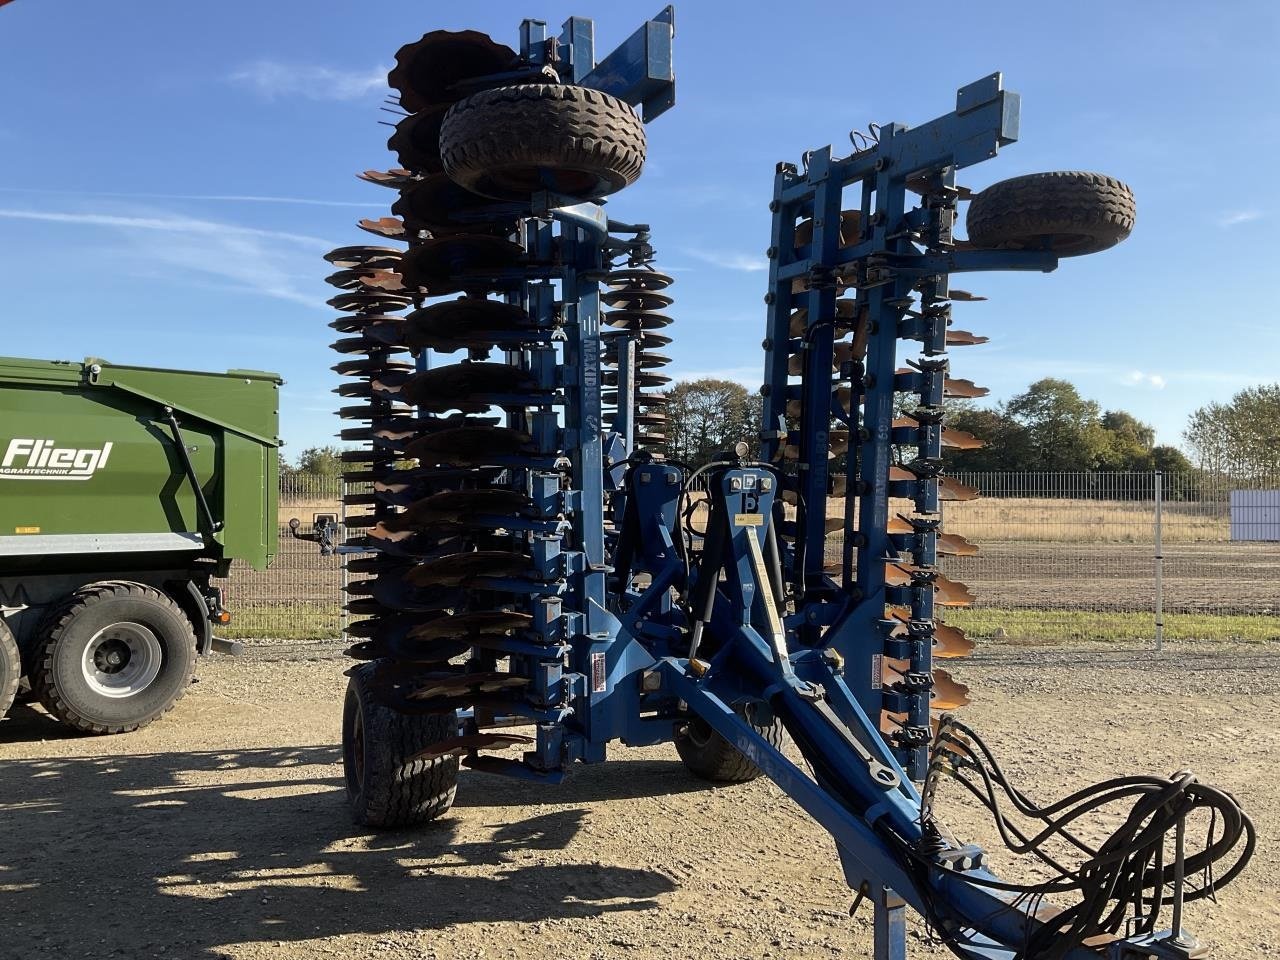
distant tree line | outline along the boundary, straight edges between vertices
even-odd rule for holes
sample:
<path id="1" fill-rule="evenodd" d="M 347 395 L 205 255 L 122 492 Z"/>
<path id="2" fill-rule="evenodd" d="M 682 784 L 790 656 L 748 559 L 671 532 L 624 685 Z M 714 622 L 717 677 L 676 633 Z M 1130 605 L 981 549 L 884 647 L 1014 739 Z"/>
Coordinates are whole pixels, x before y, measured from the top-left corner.
<path id="1" fill-rule="evenodd" d="M 1096 402 L 1082 397 L 1073 383 L 1048 377 L 1034 383 L 1005 402 L 988 408 L 969 402 L 948 401 L 947 427 L 969 433 L 985 442 L 981 449 L 944 451 L 948 472 L 1017 472 L 1033 475 L 1111 471 L 1149 474 L 1158 470 L 1176 474 L 1229 479 L 1232 483 L 1280 485 L 1280 383 L 1242 389 L 1228 402 L 1207 404 L 1192 413 L 1182 436 L 1190 458 L 1175 446 L 1155 444 L 1155 429 L 1124 410 L 1105 410 Z M 696 468 L 744 439 L 757 451 L 761 416 L 761 396 L 735 381 L 705 378 L 677 383 L 667 393 L 667 456 Z M 304 448 L 293 463 L 282 462 L 282 478 L 306 482 L 337 481 L 343 471 L 339 448 L 333 446 Z M 1151 495 L 1141 484 L 1134 486 L 1134 496 Z M 1035 480 L 1028 480 L 1027 495 L 1036 496 Z M 1045 477 L 1046 490 L 1054 482 Z"/>
<path id="2" fill-rule="evenodd" d="M 1037 381 L 1004 403 L 988 408 L 966 405 L 955 408 L 947 419 L 947 426 L 970 433 L 986 442 L 981 449 L 947 452 L 946 457 L 950 471 L 1023 471 L 1040 473 L 1098 471 L 1190 471 L 1193 465 L 1177 447 L 1154 444 L 1155 429 L 1124 410 L 1103 410 L 1097 402 L 1082 397 L 1074 385 L 1064 380 L 1048 378 Z"/>

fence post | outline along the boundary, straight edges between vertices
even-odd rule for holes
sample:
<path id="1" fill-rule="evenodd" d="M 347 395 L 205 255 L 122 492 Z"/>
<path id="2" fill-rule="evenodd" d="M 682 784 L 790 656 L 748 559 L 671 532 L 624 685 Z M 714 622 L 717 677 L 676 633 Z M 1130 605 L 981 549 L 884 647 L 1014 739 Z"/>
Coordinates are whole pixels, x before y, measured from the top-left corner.
<path id="1" fill-rule="evenodd" d="M 1154 542 L 1155 584 L 1155 642 L 1157 651 L 1161 651 L 1163 646 L 1163 566 L 1162 529 L 1163 471 L 1157 470 L 1154 475 Z"/>
<path id="2" fill-rule="evenodd" d="M 341 639 L 345 641 L 347 634 L 347 607 L 349 576 L 345 555 L 340 553 L 338 557 L 340 572 L 339 622 Z M 340 481 L 339 490 L 339 524 L 337 532 L 336 542 L 339 546 L 345 544 L 346 536 L 348 489 L 347 479 L 343 477 Z"/>

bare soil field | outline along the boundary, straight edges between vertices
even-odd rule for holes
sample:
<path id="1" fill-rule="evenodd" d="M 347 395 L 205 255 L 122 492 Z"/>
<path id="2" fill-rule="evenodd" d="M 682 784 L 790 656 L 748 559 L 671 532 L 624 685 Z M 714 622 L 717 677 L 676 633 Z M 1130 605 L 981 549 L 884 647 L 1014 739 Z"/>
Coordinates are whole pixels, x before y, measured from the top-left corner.
<path id="1" fill-rule="evenodd" d="M 9 919 L 0 957 L 257 958 L 612 958 L 616 957 L 823 958 L 869 954 L 870 910 L 848 917 L 851 900 L 828 838 L 768 781 L 712 789 L 688 776 L 669 747 L 617 751 L 609 764 L 577 768 L 568 784 L 548 788 L 464 771 L 455 810 L 434 826 L 409 832 L 371 833 L 352 826 L 344 805 L 337 740 L 345 660 L 330 644 L 260 646 L 241 658 L 214 658 L 202 664 L 201 681 L 168 718 L 137 734 L 106 739 L 71 736 L 36 708 L 18 708 L 0 727 L 0 913 Z M 1191 905 L 1188 924 L 1225 959 L 1274 957 L 1280 940 L 1280 645 L 1177 645 L 1161 656 L 1113 645 L 1065 649 L 987 645 L 953 670 L 976 694 L 964 717 L 986 735 L 1010 772 L 1035 797 L 1046 800 L 1114 774 L 1192 769 L 1236 794 L 1259 827 L 1259 847 L 1250 870 L 1214 904 Z M 994 830 L 944 786 L 937 807 L 959 836 L 991 847 Z M 946 955 L 914 918 L 909 949 L 914 956 Z M 999 872 L 1022 873 L 1009 856 L 996 855 Z"/>
<path id="2" fill-rule="evenodd" d="M 946 575 L 970 585 L 981 605 L 1062 610 L 1153 611 L 1155 552 L 1151 544 L 1083 543 L 980 542 L 978 557 L 944 559 L 942 567 Z M 1164 546 L 1164 603 L 1166 611 L 1209 612 L 1224 614 L 1273 614 L 1280 610 L 1280 545 L 1256 543 L 1179 543 Z"/>

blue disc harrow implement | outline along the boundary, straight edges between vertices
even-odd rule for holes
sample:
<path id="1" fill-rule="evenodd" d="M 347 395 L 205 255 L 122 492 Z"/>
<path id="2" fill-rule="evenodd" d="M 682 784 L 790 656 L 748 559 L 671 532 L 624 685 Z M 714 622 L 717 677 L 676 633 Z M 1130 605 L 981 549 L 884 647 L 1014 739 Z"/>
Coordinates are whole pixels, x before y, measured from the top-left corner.
<path id="1" fill-rule="evenodd" d="M 431 32 L 400 50 L 389 78 L 399 119 L 389 143 L 400 166 L 360 176 L 393 192 L 389 215 L 359 222 L 378 242 L 330 252 L 347 453 L 345 525 L 352 667 L 343 716 L 347 794 L 358 822 L 384 828 L 432 820 L 452 805 L 459 766 L 555 783 L 575 761 L 602 762 L 611 740 L 637 746 L 672 741 L 693 774 L 722 783 L 767 775 L 834 836 L 850 887 L 875 905 L 877 957 L 904 957 L 905 907 L 914 908 L 957 956 L 982 958 L 1199 957 L 1201 949 L 1181 927 L 1182 904 L 1234 878 L 1253 850 L 1253 827 L 1231 798 L 1191 777 L 1122 777 L 1041 807 L 1011 784 L 978 734 L 946 712 L 968 702 L 967 690 L 934 665 L 973 647 L 938 611 L 972 601 L 967 587 L 942 576 L 938 558 L 978 549 L 941 528 L 940 503 L 978 495 L 943 475 L 944 452 L 981 442 L 944 424 L 947 399 L 981 397 L 985 390 L 950 374 L 950 350 L 986 340 L 951 326 L 954 303 L 983 299 L 951 286 L 952 274 L 999 270 L 1054 271 L 1062 257 L 1098 252 L 1126 238 L 1134 222 L 1134 198 L 1121 182 L 1096 174 L 1065 172 L 1016 177 L 973 194 L 955 177 L 1018 139 L 1019 101 L 995 73 L 959 90 L 954 111 L 913 129 L 896 122 L 853 135 L 849 156 L 822 147 L 775 171 L 760 432 L 696 468 L 665 458 L 671 277 L 659 271 L 648 225 L 611 219 L 603 201 L 639 178 L 646 156 L 645 125 L 674 105 L 674 12 L 668 7 L 597 62 L 592 21 L 573 17 L 554 38 L 539 20 L 520 25 L 518 50 L 475 32 Z M 1037 859 L 1048 879 L 1009 884 L 987 871 L 981 849 L 955 841 L 937 816 L 942 782 L 953 779 L 989 808 L 1009 849 Z M 1072 830 L 1079 817 L 1119 804 L 1122 824 L 1101 845 Z M 1212 817 L 1205 843 L 1191 849 L 1188 828 Z M 954 235 L 960 204 L 967 203 L 967 240 Z"/>

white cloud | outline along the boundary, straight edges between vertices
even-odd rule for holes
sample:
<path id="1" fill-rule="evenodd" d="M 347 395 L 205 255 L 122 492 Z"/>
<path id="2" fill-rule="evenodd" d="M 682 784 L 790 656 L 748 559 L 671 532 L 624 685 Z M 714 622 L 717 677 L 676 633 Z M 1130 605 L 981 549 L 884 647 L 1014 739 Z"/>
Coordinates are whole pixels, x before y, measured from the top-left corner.
<path id="1" fill-rule="evenodd" d="M 244 226 L 153 211 L 138 211 L 126 215 L 89 212 L 67 212 L 0 209 L 0 219 L 26 220 L 110 229 L 127 241 L 117 250 L 136 275 L 173 282 L 175 278 L 189 282 L 212 278 L 225 288 L 321 308 L 323 298 L 303 292 L 301 285 L 318 279 L 324 267 L 315 253 L 336 246 L 324 239 L 295 233 Z"/>
<path id="2" fill-rule="evenodd" d="M 747 272 L 758 272 L 767 270 L 769 266 L 768 260 L 764 257 L 732 252 L 711 250 L 700 248 L 687 247 L 682 249 L 682 253 L 701 261 L 723 269 Z"/>
<path id="3" fill-rule="evenodd" d="M 1261 219 L 1263 215 L 1262 211 L 1255 209 L 1246 209 L 1229 212 L 1221 216 L 1217 222 L 1220 227 L 1226 228 Z"/>
<path id="4" fill-rule="evenodd" d="M 74 191 L 34 188 L 0 186 L 0 193 L 48 195 L 70 197 L 100 197 L 118 199 L 168 200 L 226 202 L 308 205 L 335 207 L 369 208 L 370 204 L 365 202 L 259 195 L 211 194 L 176 194 L 94 191 Z"/>
<path id="5" fill-rule="evenodd" d="M 1130 386 L 1144 386 L 1162 390 L 1166 385 L 1166 380 L 1162 375 L 1148 373 L 1138 370 L 1130 370 L 1122 377 L 1122 382 Z"/>
<path id="6" fill-rule="evenodd" d="M 296 96 L 319 101 L 333 100 L 342 101 L 357 100 L 376 91 L 386 91 L 388 67 L 376 66 L 364 71 L 335 69 L 329 67 L 310 65 L 293 65 L 270 60 L 259 60 L 245 65 L 231 74 L 228 80 L 249 88 L 267 100 Z"/>
<path id="7" fill-rule="evenodd" d="M 0 209 L 0 218 L 112 227 L 130 230 L 139 230 L 219 236 L 241 236 L 283 240 L 328 249 L 334 245 L 320 238 L 287 232 L 246 227 L 182 216 L 124 216 L 109 214 Z"/>

